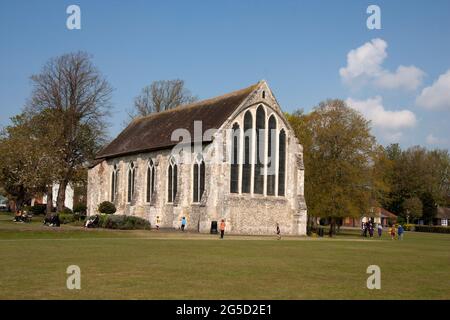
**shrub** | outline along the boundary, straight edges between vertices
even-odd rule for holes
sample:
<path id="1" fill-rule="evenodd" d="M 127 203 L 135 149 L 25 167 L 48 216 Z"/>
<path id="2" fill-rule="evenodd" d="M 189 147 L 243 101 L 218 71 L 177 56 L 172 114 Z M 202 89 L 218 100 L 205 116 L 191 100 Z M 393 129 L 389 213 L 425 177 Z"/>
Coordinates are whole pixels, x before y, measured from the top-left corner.
<path id="1" fill-rule="evenodd" d="M 404 225 L 403 226 L 404 230 L 407 231 L 415 231 L 415 225 L 413 224 L 406 224 Z"/>
<path id="2" fill-rule="evenodd" d="M 150 222 L 144 219 L 138 217 L 122 215 L 112 215 L 110 216 L 100 216 L 100 221 L 99 225 L 104 228 L 113 229 L 127 230 L 140 229 L 150 229 Z"/>
<path id="3" fill-rule="evenodd" d="M 87 206 L 84 204 L 80 203 L 76 205 L 75 204 L 73 211 L 74 213 L 78 213 L 82 215 L 85 215 L 87 211 Z"/>
<path id="4" fill-rule="evenodd" d="M 62 211 L 58 212 L 61 214 L 73 214 L 73 212 L 70 208 L 64 207 Z"/>
<path id="5" fill-rule="evenodd" d="M 30 208 L 30 213 L 32 213 L 34 215 L 44 215 L 46 212 L 46 204 L 36 204 Z"/>
<path id="6" fill-rule="evenodd" d="M 116 208 L 114 204 L 110 202 L 106 201 L 105 201 L 101 203 L 100 204 L 98 207 L 98 212 L 106 214 L 113 214 L 116 212 Z"/>
<path id="7" fill-rule="evenodd" d="M 86 219 L 86 215 L 85 213 L 81 213 L 77 212 L 72 215 L 74 215 L 74 219 L 77 221 L 84 221 Z"/>
<path id="8" fill-rule="evenodd" d="M 97 215 L 99 216 L 99 222 L 98 226 L 102 228 L 106 228 L 106 221 L 108 217 L 106 214 Z"/>
<path id="9" fill-rule="evenodd" d="M 403 227 L 404 223 L 405 225 L 407 221 L 406 220 L 404 217 L 399 215 L 397 218 L 396 224 L 401 224 Z"/>
<path id="10" fill-rule="evenodd" d="M 433 226 L 419 225 L 415 225 L 415 231 L 418 232 L 422 232 L 441 233 L 450 233 L 450 227 L 442 226 Z"/>
<path id="11" fill-rule="evenodd" d="M 75 218 L 73 214 L 69 213 L 60 212 L 59 215 L 59 219 L 61 224 L 66 224 L 71 223 L 75 221 Z"/>

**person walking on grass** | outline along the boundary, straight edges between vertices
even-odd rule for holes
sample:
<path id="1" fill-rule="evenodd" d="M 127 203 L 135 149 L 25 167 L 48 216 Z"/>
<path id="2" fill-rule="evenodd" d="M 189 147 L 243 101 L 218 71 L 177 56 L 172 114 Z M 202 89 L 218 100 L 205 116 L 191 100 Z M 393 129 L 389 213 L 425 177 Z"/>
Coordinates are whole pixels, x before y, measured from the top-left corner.
<path id="1" fill-rule="evenodd" d="M 276 223 L 276 228 L 277 240 L 281 240 L 281 233 L 280 228 L 278 223 Z"/>
<path id="2" fill-rule="evenodd" d="M 394 225 L 392 225 L 390 229 L 390 233 L 392 241 L 393 240 L 395 240 L 396 233 L 396 229 Z"/>
<path id="3" fill-rule="evenodd" d="M 224 237 L 225 225 L 225 221 L 226 220 L 222 219 L 219 227 L 220 231 L 220 236 L 221 234 L 220 238 L 223 239 Z"/>
<path id="4" fill-rule="evenodd" d="M 381 224 L 382 223 L 378 224 L 377 230 L 378 232 L 378 237 L 381 238 L 382 234 L 383 228 Z"/>
<path id="5" fill-rule="evenodd" d="M 397 230 L 398 235 L 398 239 L 401 240 L 403 240 L 404 229 L 403 229 L 402 225 L 399 225 L 398 228 L 398 232 Z"/>
<path id="6" fill-rule="evenodd" d="M 363 236 L 366 237 L 367 237 L 368 229 L 368 225 L 365 221 L 363 224 Z"/>
<path id="7" fill-rule="evenodd" d="M 156 218 L 156 230 L 159 230 L 161 222 L 160 218 L 158 215 Z"/>
<path id="8" fill-rule="evenodd" d="M 181 230 L 184 232 L 186 225 L 186 219 L 187 218 L 183 217 L 181 223 Z"/>

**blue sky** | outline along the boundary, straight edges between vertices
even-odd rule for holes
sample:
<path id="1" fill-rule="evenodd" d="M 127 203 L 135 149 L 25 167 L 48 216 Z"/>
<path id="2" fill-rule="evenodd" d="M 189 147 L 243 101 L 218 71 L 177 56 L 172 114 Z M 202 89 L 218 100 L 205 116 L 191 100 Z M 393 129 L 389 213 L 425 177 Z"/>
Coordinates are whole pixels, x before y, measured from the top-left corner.
<path id="1" fill-rule="evenodd" d="M 12 115 L 19 113 L 30 93 L 30 75 L 37 73 L 49 58 L 68 52 L 82 50 L 92 54 L 94 62 L 114 87 L 110 136 L 115 136 L 122 129 L 127 110 L 142 87 L 156 80 L 179 78 L 184 79 L 191 92 L 203 99 L 247 86 L 263 79 L 267 80 L 284 111 L 292 111 L 301 107 L 307 111 L 326 98 L 344 98 L 373 121 L 374 133 L 380 143 L 399 142 L 403 147 L 419 144 L 432 148 L 450 148 L 450 142 L 450 45 L 450 1 L 258 1 L 254 0 L 190 1 L 50 1 L 0 1 L 0 125 L 6 125 Z M 81 30 L 67 30 L 66 25 L 66 9 L 71 3 L 81 7 Z M 381 7 L 381 30 L 369 30 L 366 26 L 366 9 L 371 3 Z"/>

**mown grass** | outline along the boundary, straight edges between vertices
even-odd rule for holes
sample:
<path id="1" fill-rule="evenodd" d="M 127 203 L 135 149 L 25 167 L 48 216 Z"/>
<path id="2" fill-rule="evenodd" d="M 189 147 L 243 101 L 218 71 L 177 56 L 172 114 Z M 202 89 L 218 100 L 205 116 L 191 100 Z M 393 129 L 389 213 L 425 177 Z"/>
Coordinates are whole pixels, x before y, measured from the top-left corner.
<path id="1" fill-rule="evenodd" d="M 280 242 L 271 237 L 226 236 L 222 241 L 217 236 L 178 232 L 87 230 L 77 227 L 65 226 L 54 229 L 42 226 L 38 221 L 28 224 L 20 224 L 11 222 L 10 216 L 0 215 L 0 298 L 5 299 L 450 299 L 450 234 L 406 233 L 404 241 L 392 241 L 385 235 L 380 239 L 362 239 L 352 232 L 332 239 L 284 237 Z M 81 269 L 81 290 L 67 290 L 66 285 L 66 268 L 70 265 L 78 265 Z M 378 265 L 381 269 L 381 290 L 369 290 L 366 286 L 367 277 L 366 270 L 369 265 Z"/>

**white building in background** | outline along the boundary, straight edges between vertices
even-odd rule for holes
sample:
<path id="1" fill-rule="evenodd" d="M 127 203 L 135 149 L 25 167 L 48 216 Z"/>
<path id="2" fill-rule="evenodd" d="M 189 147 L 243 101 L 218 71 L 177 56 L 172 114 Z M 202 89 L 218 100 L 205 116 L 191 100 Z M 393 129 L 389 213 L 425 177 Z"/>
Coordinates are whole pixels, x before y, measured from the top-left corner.
<path id="1" fill-rule="evenodd" d="M 74 190 L 72 185 L 68 184 L 66 188 L 66 190 L 64 206 L 72 210 L 73 210 L 74 202 Z M 59 188 L 59 184 L 54 184 L 53 186 L 52 193 L 52 197 L 53 207 L 56 207 L 57 203 L 57 199 Z M 38 203 L 46 204 L 47 202 L 47 195 L 44 195 L 41 199 L 37 198 L 32 199 L 31 205 L 35 205 L 33 204 Z"/>

